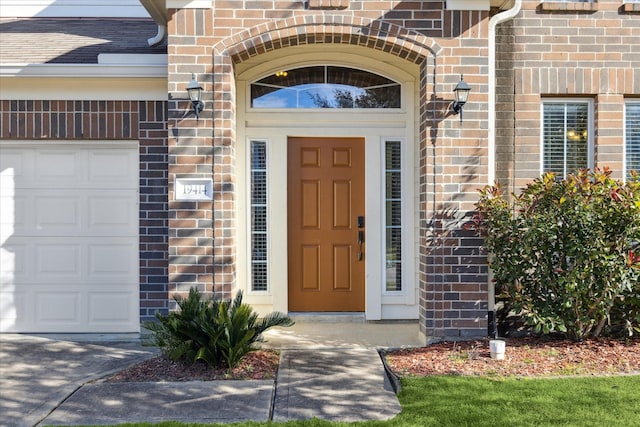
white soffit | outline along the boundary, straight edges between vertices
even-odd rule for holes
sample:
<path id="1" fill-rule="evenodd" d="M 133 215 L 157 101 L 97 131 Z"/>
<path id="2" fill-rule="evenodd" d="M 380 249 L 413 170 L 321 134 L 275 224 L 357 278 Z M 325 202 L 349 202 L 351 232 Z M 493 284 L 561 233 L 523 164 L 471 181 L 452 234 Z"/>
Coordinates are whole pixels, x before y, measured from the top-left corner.
<path id="1" fill-rule="evenodd" d="M 95 78 L 124 77 L 132 77 L 167 78 L 167 67 L 166 62 L 160 65 L 149 64 L 113 63 L 83 64 L 0 64 L 0 77 L 91 77 Z"/>
<path id="2" fill-rule="evenodd" d="M 166 0 L 166 9 L 208 9 L 212 7 L 212 0 Z"/>
<path id="3" fill-rule="evenodd" d="M 149 15 L 143 6 L 136 0 L 111 0 L 107 1 L 103 0 L 1 0 L 0 17 L 101 17 L 136 18 L 148 18 Z"/>
<path id="4" fill-rule="evenodd" d="M 98 64 L 122 65 L 139 66 L 137 65 L 154 66 L 161 66 L 166 68 L 168 64 L 168 56 L 165 54 L 106 54 L 102 53 L 98 55 Z"/>
<path id="5" fill-rule="evenodd" d="M 446 0 L 446 9 L 451 10 L 486 11 L 490 9 L 490 0 Z"/>

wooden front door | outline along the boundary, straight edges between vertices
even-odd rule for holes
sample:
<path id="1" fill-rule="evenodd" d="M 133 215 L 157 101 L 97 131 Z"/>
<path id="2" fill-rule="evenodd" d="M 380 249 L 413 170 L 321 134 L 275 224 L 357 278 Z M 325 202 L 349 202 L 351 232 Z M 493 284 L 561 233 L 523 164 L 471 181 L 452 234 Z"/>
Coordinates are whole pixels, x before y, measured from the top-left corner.
<path id="1" fill-rule="evenodd" d="M 364 218 L 365 208 L 365 162 L 363 138 L 291 138 L 288 141 L 288 285 L 289 311 L 364 311 L 365 305 Z"/>

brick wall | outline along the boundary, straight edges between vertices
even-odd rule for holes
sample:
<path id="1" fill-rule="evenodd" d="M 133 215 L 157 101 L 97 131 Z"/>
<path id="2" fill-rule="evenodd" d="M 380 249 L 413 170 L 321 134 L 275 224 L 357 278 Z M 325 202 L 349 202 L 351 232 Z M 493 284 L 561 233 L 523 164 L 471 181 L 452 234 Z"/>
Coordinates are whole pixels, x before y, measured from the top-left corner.
<path id="1" fill-rule="evenodd" d="M 557 3 L 544 4 L 539 1 L 524 1 L 521 13 L 514 20 L 498 26 L 497 49 L 498 53 L 497 76 L 498 121 L 496 130 L 497 140 L 497 176 L 509 192 L 517 190 L 540 174 L 540 124 L 541 99 L 567 97 L 587 98 L 594 101 L 595 115 L 595 165 L 608 166 L 621 178 L 623 163 L 623 108 L 625 98 L 640 96 L 640 37 L 639 16 L 619 0 L 598 0 L 597 2 L 577 5 Z"/>
<path id="2" fill-rule="evenodd" d="M 417 141 L 420 152 L 420 233 L 419 276 L 422 331 L 429 336 L 485 335 L 486 331 L 486 268 L 479 241 L 461 229 L 477 198 L 476 189 L 487 179 L 487 40 L 489 12 L 445 11 L 443 1 L 281 1 L 249 2 L 238 0 L 215 0 L 211 9 L 169 10 L 169 222 L 169 293 L 184 293 L 191 285 L 226 298 L 236 286 L 235 222 L 234 211 L 236 123 L 234 65 L 267 52 L 292 46 L 333 43 L 360 46 L 388 53 L 420 65 L 420 106 Z M 173 182 L 180 176 L 212 176 L 214 181 L 213 202 L 181 203 L 173 201 Z M 198 121 L 188 113 L 185 88 L 191 77 L 194 72 L 205 91 L 205 110 Z M 449 108 L 460 73 L 474 89 L 465 111 L 464 123 L 450 114 Z"/>
<path id="3" fill-rule="evenodd" d="M 140 223 L 139 252 L 140 264 L 140 320 L 152 320 L 155 311 L 167 311 L 167 171 L 167 159 L 166 102 L 146 101 L 43 101 L 36 100 L 11 101 L 0 101 L 0 139 L 16 141 L 44 140 L 61 142 L 75 140 L 89 141 L 126 140 L 135 140 L 139 142 L 140 168 Z"/>

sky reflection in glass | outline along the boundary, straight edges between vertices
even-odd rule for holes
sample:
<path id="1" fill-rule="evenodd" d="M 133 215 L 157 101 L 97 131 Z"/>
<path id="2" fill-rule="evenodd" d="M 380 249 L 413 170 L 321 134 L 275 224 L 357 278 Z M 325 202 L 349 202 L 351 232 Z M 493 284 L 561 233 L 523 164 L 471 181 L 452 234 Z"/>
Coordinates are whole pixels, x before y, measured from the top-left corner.
<path id="1" fill-rule="evenodd" d="M 400 108 L 400 84 L 382 76 L 361 70 L 341 67 L 325 66 L 315 66 L 289 70 L 271 75 L 251 84 L 251 107 L 259 109 L 300 109 L 321 108 L 334 109 L 367 108 Z"/>

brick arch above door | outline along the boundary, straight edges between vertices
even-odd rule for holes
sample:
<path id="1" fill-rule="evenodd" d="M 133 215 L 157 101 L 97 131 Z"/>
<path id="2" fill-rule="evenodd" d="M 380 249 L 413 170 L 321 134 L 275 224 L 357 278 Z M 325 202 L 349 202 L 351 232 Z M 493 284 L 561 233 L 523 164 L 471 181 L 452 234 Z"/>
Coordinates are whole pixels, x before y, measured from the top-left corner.
<path id="1" fill-rule="evenodd" d="M 245 29 L 217 43 L 213 48 L 213 56 L 228 57 L 234 65 L 261 54 L 285 47 L 315 44 L 344 44 L 355 45 L 383 51 L 418 64 L 422 62 L 426 57 L 438 55 L 442 49 L 434 40 L 418 32 L 381 20 L 373 20 L 360 17 L 352 17 L 337 15 L 312 15 L 310 16 L 298 16 L 282 20 L 265 23 L 255 27 Z"/>
<path id="2" fill-rule="evenodd" d="M 387 53 L 420 66 L 422 75 L 426 76 L 427 62 L 435 66 L 436 59 L 443 49 L 431 38 L 420 33 L 385 21 L 339 15 L 308 15 L 291 17 L 287 19 L 267 22 L 238 32 L 220 41 L 213 46 L 212 90 L 213 94 L 213 131 L 214 145 L 221 147 L 232 147 L 235 139 L 235 115 L 236 111 L 234 66 L 253 57 L 283 48 L 296 46 L 329 44 L 358 46 Z"/>

